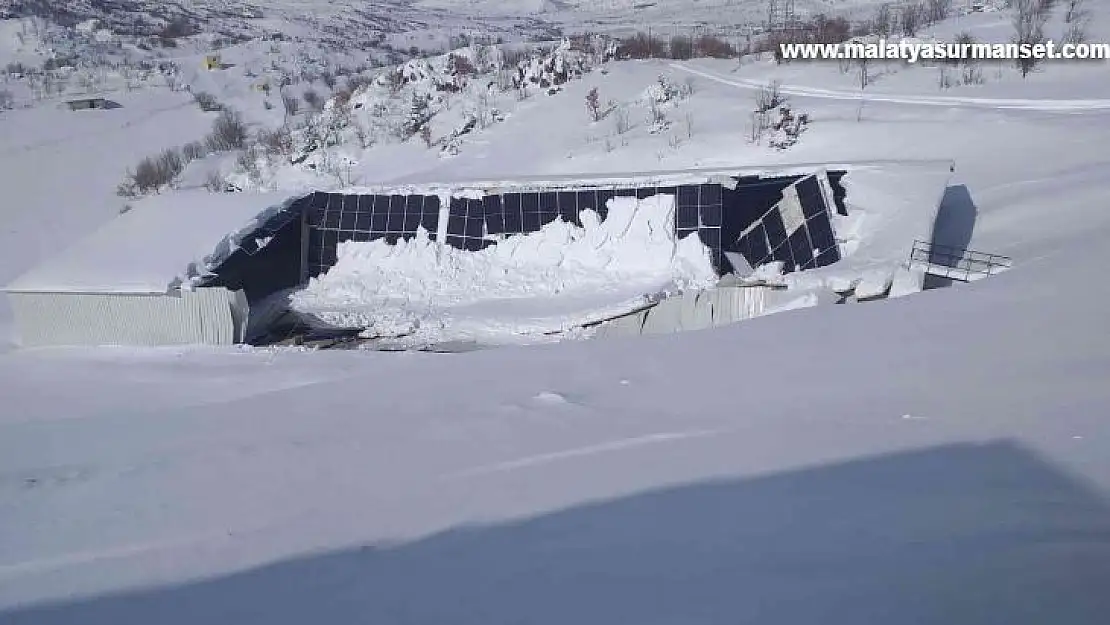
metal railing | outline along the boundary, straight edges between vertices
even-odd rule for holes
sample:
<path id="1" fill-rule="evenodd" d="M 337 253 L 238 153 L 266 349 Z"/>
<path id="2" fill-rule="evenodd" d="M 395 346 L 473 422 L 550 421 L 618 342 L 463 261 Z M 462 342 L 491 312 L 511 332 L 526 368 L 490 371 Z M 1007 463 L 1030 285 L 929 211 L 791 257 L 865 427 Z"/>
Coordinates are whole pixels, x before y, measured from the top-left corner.
<path id="1" fill-rule="evenodd" d="M 928 242 L 915 239 L 910 255 L 910 262 L 923 264 L 927 273 L 936 276 L 966 282 L 976 278 L 993 275 L 1012 266 L 1012 261 L 1010 257 Z"/>

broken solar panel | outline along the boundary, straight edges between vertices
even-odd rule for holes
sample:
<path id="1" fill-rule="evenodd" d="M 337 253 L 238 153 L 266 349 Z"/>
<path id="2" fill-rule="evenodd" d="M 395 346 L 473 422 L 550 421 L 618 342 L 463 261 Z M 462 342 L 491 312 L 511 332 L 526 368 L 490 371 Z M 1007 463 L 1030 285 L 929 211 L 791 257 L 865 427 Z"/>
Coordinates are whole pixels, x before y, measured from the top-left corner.
<path id="1" fill-rule="evenodd" d="M 814 175 L 805 177 L 783 190 L 781 200 L 756 221 L 745 229 L 735 242 L 735 246 L 753 268 L 775 261 L 781 261 L 786 272 L 825 266 L 840 260 L 839 250 L 833 232 L 830 212 L 833 208 L 831 187 L 822 183 L 821 176 Z"/>

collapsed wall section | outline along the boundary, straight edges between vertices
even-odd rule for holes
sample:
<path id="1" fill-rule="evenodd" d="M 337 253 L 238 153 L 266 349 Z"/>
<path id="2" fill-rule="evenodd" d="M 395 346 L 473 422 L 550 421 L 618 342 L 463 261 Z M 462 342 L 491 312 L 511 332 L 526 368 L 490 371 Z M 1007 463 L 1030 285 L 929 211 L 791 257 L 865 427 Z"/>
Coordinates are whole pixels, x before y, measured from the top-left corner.
<path id="1" fill-rule="evenodd" d="M 753 268 L 776 261 L 781 262 L 785 273 L 830 265 L 842 259 L 832 224 L 832 213 L 837 211 L 836 194 L 824 171 L 799 179 L 783 189 L 781 200 L 744 229 L 726 250 L 740 253 Z"/>

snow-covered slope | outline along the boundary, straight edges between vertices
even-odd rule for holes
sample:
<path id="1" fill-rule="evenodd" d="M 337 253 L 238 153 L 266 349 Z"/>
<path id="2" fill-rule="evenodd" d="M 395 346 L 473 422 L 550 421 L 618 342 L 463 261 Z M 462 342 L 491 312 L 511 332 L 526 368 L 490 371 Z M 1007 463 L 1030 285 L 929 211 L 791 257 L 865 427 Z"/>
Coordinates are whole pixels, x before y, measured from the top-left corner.
<path id="1" fill-rule="evenodd" d="M 0 622 L 22 624 L 398 622 L 519 623 L 764 623 L 857 622 L 1102 624 L 1110 607 L 1103 580 L 1110 578 L 1110 356 L 1107 237 L 1110 233 L 1110 113 L 1095 105 L 1061 110 L 1058 102 L 1109 99 L 1106 63 L 1047 64 L 1023 81 L 1011 67 L 983 66 L 984 83 L 938 89 L 938 68 L 881 65 L 867 95 L 848 100 L 858 77 L 827 64 L 621 62 L 509 109 L 505 120 L 467 138 L 453 159 L 413 141 L 357 152 L 367 181 L 501 178 L 720 164 L 953 158 L 957 165 L 933 236 L 940 242 L 1011 255 L 1015 267 L 997 278 L 875 303 L 812 307 L 702 332 L 445 355 L 285 350 L 43 350 L 0 353 Z M 42 107 L 0 113 L 1 187 L 17 199 L 0 203 L 0 270 L 15 276 L 62 243 L 90 231 L 116 211 L 115 183 L 136 157 L 205 132 L 211 118 L 172 94 L 139 91 L 119 109 L 76 114 Z M 810 115 L 809 129 L 784 153 L 744 140 L 756 85 L 772 78 L 792 86 L 791 106 Z M 662 72 L 676 85 L 693 76 L 692 95 L 668 107 L 668 131 L 649 133 L 644 95 Z M 592 123 L 582 102 L 593 86 L 629 109 L 634 128 L 618 134 L 615 117 Z M 943 26 L 985 38 L 1007 36 L 1008 16 L 991 14 Z M 1110 40 L 1110 13 L 1093 5 L 1092 40 Z M 999 98 L 1041 105 L 999 109 Z"/>

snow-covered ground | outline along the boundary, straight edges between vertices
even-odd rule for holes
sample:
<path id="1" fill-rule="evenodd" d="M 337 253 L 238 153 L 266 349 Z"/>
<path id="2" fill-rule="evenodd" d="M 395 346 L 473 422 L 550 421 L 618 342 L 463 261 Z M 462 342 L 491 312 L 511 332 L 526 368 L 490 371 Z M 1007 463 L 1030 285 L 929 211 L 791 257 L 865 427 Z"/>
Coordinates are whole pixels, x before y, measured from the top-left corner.
<path id="1" fill-rule="evenodd" d="M 939 90 L 936 68 L 886 66 L 862 99 L 846 99 L 857 79 L 832 64 L 788 65 L 728 61 L 622 62 L 567 84 L 561 93 L 516 103 L 505 120 L 467 138 L 453 159 L 409 141 L 358 154 L 367 183 L 614 172 L 694 166 L 933 158 L 957 161 L 934 234 L 938 241 L 1013 256 L 1015 268 L 989 280 L 885 301 L 795 310 L 713 330 L 631 340 L 591 341 L 446 355 L 253 349 L 12 349 L 0 356 L 0 622 L 23 624 L 398 622 L 518 623 L 725 622 L 1103 623 L 1110 608 L 1104 580 L 1110 579 L 1110 340 L 1108 312 L 1110 120 L 1107 64 L 1047 64 L 1023 82 L 1010 67 L 984 71 L 985 83 Z M 120 109 L 74 113 L 43 107 L 0 113 L 1 279 L 12 278 L 113 216 L 123 202 L 112 194 L 125 168 L 161 147 L 199 138 L 212 118 L 171 91 L 135 91 Z M 774 77 L 790 87 L 792 105 L 812 120 L 796 146 L 782 153 L 744 141 L 754 85 Z M 650 135 L 641 98 L 662 72 L 677 85 L 692 76 L 693 94 L 669 106 L 670 130 Z M 616 134 L 613 118 L 591 124 L 582 101 L 590 87 L 629 107 L 634 129 Z M 1006 15 L 962 17 L 952 32 L 1005 33 Z M 1110 40 L 1110 13 L 1095 5 L 1091 40 Z"/>

